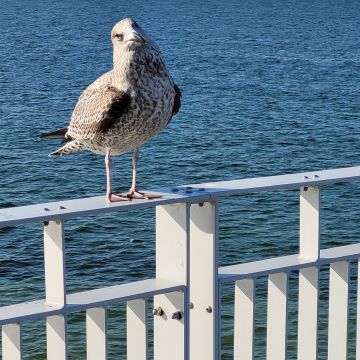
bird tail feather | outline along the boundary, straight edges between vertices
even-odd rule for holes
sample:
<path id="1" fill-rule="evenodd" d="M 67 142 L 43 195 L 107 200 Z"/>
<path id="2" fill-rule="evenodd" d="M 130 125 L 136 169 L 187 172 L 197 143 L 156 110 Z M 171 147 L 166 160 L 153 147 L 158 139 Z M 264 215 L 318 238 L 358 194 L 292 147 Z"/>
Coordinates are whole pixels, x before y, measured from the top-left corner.
<path id="1" fill-rule="evenodd" d="M 78 151 L 83 150 L 84 148 L 82 144 L 75 140 L 74 140 L 67 143 L 63 146 L 57 150 L 49 154 L 50 157 L 56 156 L 60 156 L 65 155 Z"/>
<path id="2" fill-rule="evenodd" d="M 39 138 L 41 140 L 53 139 L 64 138 L 67 131 L 67 128 L 63 128 L 49 133 L 45 133 L 40 135 Z"/>

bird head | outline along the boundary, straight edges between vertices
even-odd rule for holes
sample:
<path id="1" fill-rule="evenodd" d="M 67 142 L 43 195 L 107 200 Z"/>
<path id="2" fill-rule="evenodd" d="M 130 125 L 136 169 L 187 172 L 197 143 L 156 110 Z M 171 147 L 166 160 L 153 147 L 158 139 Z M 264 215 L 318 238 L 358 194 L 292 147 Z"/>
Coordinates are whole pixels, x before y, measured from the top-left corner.
<path id="1" fill-rule="evenodd" d="M 142 49 L 148 49 L 150 48 L 159 52 L 160 52 L 159 48 L 155 43 L 145 32 L 133 19 L 129 18 L 125 18 L 116 24 L 113 28 L 111 32 L 111 37 L 113 45 L 115 51 L 134 51 Z"/>

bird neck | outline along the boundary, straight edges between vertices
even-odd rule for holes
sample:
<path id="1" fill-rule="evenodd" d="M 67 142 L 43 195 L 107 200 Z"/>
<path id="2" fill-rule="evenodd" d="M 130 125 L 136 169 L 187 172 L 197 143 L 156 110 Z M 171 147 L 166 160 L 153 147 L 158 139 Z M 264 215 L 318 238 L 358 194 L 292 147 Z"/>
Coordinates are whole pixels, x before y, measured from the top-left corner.
<path id="1" fill-rule="evenodd" d="M 132 63 L 134 62 L 135 52 L 133 51 L 129 51 L 125 52 L 121 51 L 115 51 L 118 49 L 114 49 L 113 56 L 113 66 L 114 70 L 125 70 L 125 71 L 130 68 Z"/>
<path id="2" fill-rule="evenodd" d="M 135 79 L 133 75 L 132 69 L 134 66 L 134 52 L 118 52 L 114 51 L 113 56 L 113 69 L 115 76 L 115 81 L 121 84 L 125 83 L 131 86 Z"/>
<path id="3" fill-rule="evenodd" d="M 161 56 L 155 51 L 147 51 L 145 54 L 138 49 L 137 51 L 115 51 L 118 49 L 114 49 L 113 56 L 113 70 L 115 75 L 116 81 L 125 82 L 129 84 L 136 84 L 144 75 L 157 76 L 169 76 L 169 75 L 162 61 Z"/>

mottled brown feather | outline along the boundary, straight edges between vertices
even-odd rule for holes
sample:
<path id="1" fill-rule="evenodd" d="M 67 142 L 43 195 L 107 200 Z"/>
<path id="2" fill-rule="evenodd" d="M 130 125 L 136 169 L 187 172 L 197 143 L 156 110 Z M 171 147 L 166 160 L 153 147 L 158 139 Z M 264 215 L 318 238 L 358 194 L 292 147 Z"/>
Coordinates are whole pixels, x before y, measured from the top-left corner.
<path id="1" fill-rule="evenodd" d="M 179 87 L 175 84 L 174 83 L 175 96 L 173 109 L 172 114 L 172 116 L 176 115 L 180 109 L 181 105 L 181 91 Z"/>
<path id="2" fill-rule="evenodd" d="M 171 117 L 170 118 L 167 123 L 167 125 L 168 125 L 174 115 L 176 115 L 180 109 L 181 105 L 181 91 L 179 87 L 174 83 L 174 87 L 175 93 L 174 103 Z"/>
<path id="3" fill-rule="evenodd" d="M 55 139 L 64 138 L 67 131 L 67 128 L 64 128 L 48 133 L 41 134 L 39 137 L 40 140 L 53 139 Z"/>
<path id="4" fill-rule="evenodd" d="M 116 94 L 107 112 L 105 112 L 103 118 L 100 122 L 100 125 L 98 129 L 99 133 L 105 133 L 114 127 L 117 123 L 121 121 L 121 118 L 127 111 L 131 102 L 131 98 L 126 92 L 118 90 L 114 87 L 109 87 L 109 91 L 113 91 L 115 95 Z"/>
<path id="5" fill-rule="evenodd" d="M 74 110 L 69 126 L 67 135 L 75 139 L 93 139 L 97 134 L 106 132 L 125 114 L 131 102 L 130 96 L 123 91 L 118 90 L 117 88 L 108 84 L 112 77 L 112 73 L 107 73 L 87 88 L 80 97 L 78 102 Z"/>

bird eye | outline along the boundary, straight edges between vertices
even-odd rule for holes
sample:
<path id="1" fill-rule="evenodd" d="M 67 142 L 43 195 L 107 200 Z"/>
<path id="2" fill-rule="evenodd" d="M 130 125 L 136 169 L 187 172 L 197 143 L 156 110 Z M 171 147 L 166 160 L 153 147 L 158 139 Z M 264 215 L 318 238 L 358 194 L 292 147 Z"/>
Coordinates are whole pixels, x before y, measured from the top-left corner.
<path id="1" fill-rule="evenodd" d="M 121 33 L 117 34 L 115 34 L 115 37 L 120 41 L 122 41 L 124 39 L 124 35 Z"/>

